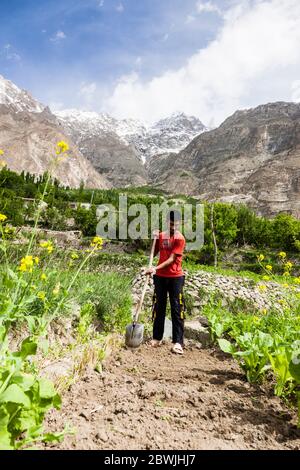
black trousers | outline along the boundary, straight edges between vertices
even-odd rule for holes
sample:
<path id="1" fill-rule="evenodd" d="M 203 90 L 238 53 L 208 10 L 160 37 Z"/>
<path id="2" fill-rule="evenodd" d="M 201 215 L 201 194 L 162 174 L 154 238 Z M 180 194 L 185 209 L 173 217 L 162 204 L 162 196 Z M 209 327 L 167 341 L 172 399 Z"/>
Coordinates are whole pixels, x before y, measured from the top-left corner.
<path id="1" fill-rule="evenodd" d="M 154 291 L 152 314 L 153 312 L 153 339 L 162 340 L 164 333 L 164 326 L 166 313 L 167 299 L 167 295 L 169 294 L 171 308 L 172 326 L 172 339 L 173 343 L 179 343 L 183 346 L 185 309 L 185 304 L 183 294 L 183 289 L 185 277 L 169 278 L 160 277 L 155 274 L 153 278 L 154 282 L 155 293 Z"/>

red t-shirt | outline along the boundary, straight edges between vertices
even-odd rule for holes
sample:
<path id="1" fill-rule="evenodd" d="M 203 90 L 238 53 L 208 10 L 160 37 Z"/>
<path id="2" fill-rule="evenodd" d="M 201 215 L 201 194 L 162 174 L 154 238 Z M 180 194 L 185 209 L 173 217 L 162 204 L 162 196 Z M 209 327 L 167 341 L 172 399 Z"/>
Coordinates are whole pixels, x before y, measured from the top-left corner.
<path id="1" fill-rule="evenodd" d="M 156 253 L 158 250 L 160 255 L 158 265 L 168 260 L 172 253 L 176 254 L 175 261 L 170 265 L 162 269 L 157 270 L 156 275 L 162 277 L 180 277 L 184 275 L 182 268 L 182 257 L 185 245 L 185 238 L 180 232 L 176 232 L 171 238 L 167 232 L 163 232 L 159 234 L 159 238 L 156 243 Z"/>

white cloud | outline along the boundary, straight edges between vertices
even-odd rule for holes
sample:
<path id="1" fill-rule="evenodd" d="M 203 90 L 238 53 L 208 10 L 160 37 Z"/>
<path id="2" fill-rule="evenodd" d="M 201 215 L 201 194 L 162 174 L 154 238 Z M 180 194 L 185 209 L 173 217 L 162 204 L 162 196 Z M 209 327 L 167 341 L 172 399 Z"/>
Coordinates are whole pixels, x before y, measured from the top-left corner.
<path id="1" fill-rule="evenodd" d="M 200 14 L 203 13 L 216 13 L 222 15 L 222 13 L 218 6 L 213 3 L 210 1 L 208 1 L 204 2 L 199 0 L 196 5 L 197 12 Z"/>
<path id="2" fill-rule="evenodd" d="M 291 97 L 292 101 L 296 102 L 300 102 L 300 80 L 296 80 L 292 82 L 291 87 Z"/>
<path id="3" fill-rule="evenodd" d="M 124 12 L 125 8 L 123 4 L 121 3 L 120 3 L 115 7 L 117 8 L 115 8 L 117 12 L 122 13 Z"/>
<path id="4" fill-rule="evenodd" d="M 80 86 L 79 92 L 78 92 L 80 96 L 84 97 L 85 99 L 89 100 L 93 99 L 95 93 L 97 89 L 97 86 L 95 82 L 88 83 L 86 82 L 82 82 Z"/>
<path id="5" fill-rule="evenodd" d="M 14 47 L 10 44 L 5 44 L 0 51 L 0 56 L 9 61 L 16 62 L 20 62 L 21 60 L 21 56 L 15 51 Z"/>
<path id="6" fill-rule="evenodd" d="M 60 42 L 62 40 L 66 39 L 67 36 L 66 35 L 63 31 L 60 30 L 56 32 L 50 39 L 50 41 L 55 42 Z"/>
<path id="7" fill-rule="evenodd" d="M 98 7 L 101 8 L 104 6 L 104 0 L 100 0 L 98 4 Z"/>
<path id="8" fill-rule="evenodd" d="M 176 70 L 170 70 L 147 81 L 143 81 L 136 72 L 119 78 L 110 98 L 105 101 L 105 110 L 118 117 L 130 117 L 153 121 L 170 114 L 178 109 L 200 117 L 205 123 L 215 118 L 215 123 L 219 123 L 238 108 L 252 107 L 263 102 L 282 100 L 289 100 L 298 95 L 297 86 L 291 84 L 300 78 L 300 0 L 257 0 L 253 3 L 246 0 L 232 7 L 224 14 L 224 22 L 214 40 L 207 46 L 188 58 L 184 66 Z"/>

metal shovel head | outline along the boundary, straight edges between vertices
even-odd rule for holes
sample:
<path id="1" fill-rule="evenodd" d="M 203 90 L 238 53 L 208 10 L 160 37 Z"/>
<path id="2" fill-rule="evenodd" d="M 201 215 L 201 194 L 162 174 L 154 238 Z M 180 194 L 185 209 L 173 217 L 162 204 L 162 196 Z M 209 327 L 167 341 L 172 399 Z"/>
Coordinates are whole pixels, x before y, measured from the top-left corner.
<path id="1" fill-rule="evenodd" d="M 132 324 L 127 326 L 126 328 L 125 343 L 127 347 L 134 348 L 138 348 L 141 344 L 143 340 L 144 326 L 143 324 L 137 323 L 136 324 Z"/>

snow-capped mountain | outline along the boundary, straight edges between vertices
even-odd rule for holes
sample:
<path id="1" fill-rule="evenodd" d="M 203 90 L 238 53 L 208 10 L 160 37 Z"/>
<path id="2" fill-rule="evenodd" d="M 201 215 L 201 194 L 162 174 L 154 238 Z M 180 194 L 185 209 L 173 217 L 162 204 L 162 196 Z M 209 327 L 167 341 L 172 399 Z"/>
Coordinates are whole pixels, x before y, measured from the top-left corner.
<path id="1" fill-rule="evenodd" d="M 0 74 L 0 103 L 9 107 L 16 112 L 29 111 L 27 112 L 38 113 L 42 112 L 46 107 L 40 103 L 36 100 L 25 90 L 19 88 L 12 82 L 6 79 Z"/>
<path id="2" fill-rule="evenodd" d="M 126 138 L 128 134 L 144 132 L 143 128 L 139 129 L 139 124 L 132 120 L 119 121 L 106 114 L 100 114 L 93 112 L 86 112 L 78 110 L 66 110 L 55 113 L 63 129 L 77 145 L 84 156 L 89 159 L 98 172 L 103 175 L 116 187 L 124 187 L 130 185 L 141 186 L 146 184 L 147 176 L 140 153 L 136 147 Z"/>
<path id="3" fill-rule="evenodd" d="M 169 117 L 161 120 L 146 128 L 144 133 L 140 132 L 128 133 L 125 137 L 128 141 L 132 142 L 139 150 L 146 161 L 147 160 L 156 155 L 168 153 L 178 153 L 186 147 L 195 137 L 208 130 L 198 118 L 187 115 L 183 113 L 174 113 Z"/>
<path id="4" fill-rule="evenodd" d="M 116 134 L 123 143 L 128 145 L 132 144 L 136 148 L 144 162 L 149 158 L 155 155 L 165 153 L 177 153 L 187 146 L 194 138 L 203 132 L 208 130 L 199 119 L 181 113 L 177 113 L 167 118 L 160 120 L 152 125 L 148 125 L 138 120 L 128 119 L 118 120 L 106 114 L 99 114 L 95 112 L 88 112 L 72 109 L 70 110 L 59 111 L 55 114 L 61 122 L 64 128 L 68 130 L 73 137 L 80 139 L 88 137 L 98 137 L 105 133 Z"/>
<path id="5" fill-rule="evenodd" d="M 13 83 L 0 76 L 0 147 L 5 153 L 1 158 L 11 170 L 18 172 L 25 171 L 34 174 L 41 174 L 48 170 L 53 161 L 57 142 L 63 140 L 68 141 L 70 148 L 68 155 L 53 172 L 54 176 L 64 184 L 73 187 L 78 187 L 83 180 L 87 187 L 100 188 L 110 188 L 110 183 L 96 171 L 90 162 L 81 154 L 79 150 L 67 136 L 57 119 L 48 108 L 37 101 L 26 91 L 19 88 Z"/>

